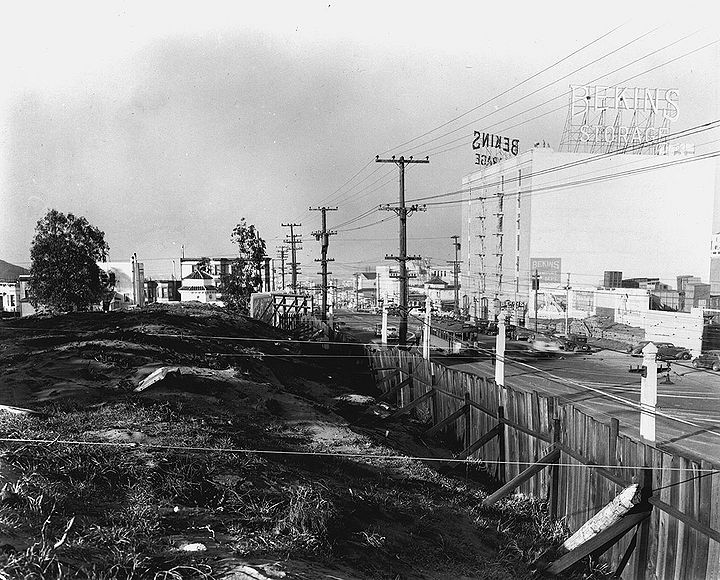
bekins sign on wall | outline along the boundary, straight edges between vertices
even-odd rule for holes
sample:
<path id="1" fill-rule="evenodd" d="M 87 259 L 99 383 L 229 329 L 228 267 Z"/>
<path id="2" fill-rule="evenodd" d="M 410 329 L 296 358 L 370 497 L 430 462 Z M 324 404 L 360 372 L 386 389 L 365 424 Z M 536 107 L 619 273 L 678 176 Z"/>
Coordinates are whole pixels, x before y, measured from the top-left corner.
<path id="1" fill-rule="evenodd" d="M 561 258 L 531 258 L 530 263 L 531 277 L 537 271 L 540 277 L 540 285 L 547 284 L 556 284 L 561 283 Z"/>
<path id="2" fill-rule="evenodd" d="M 472 145 L 473 150 L 485 149 L 485 154 L 475 153 L 475 164 L 486 166 L 492 165 L 500 161 L 505 157 L 502 153 L 508 153 L 513 156 L 517 155 L 519 150 L 519 139 L 510 139 L 512 138 L 476 131 L 475 130 Z"/>

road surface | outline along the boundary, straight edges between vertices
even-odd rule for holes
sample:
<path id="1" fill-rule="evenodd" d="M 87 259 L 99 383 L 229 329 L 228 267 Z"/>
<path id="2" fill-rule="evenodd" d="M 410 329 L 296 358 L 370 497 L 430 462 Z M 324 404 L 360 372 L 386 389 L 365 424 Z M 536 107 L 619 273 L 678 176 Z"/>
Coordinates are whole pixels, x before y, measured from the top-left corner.
<path id="1" fill-rule="evenodd" d="M 621 432 L 635 438 L 639 437 L 639 418 L 640 374 L 629 372 L 630 367 L 642 365 L 642 358 L 609 350 L 602 350 L 592 353 L 568 353 L 558 357 L 544 358 L 521 356 L 512 342 L 509 342 L 505 369 L 506 385 L 520 390 L 536 390 L 541 393 L 558 397 L 561 402 L 570 403 L 597 419 L 609 421 L 613 417 L 620 421 Z M 720 465 L 720 374 L 706 369 L 694 369 L 689 361 L 671 361 L 671 373 L 658 376 L 658 398 L 656 428 L 658 448 L 670 451 L 676 449 Z M 486 376 L 494 376 L 494 369 L 489 356 L 453 356 L 435 351 L 432 358 L 435 362 L 455 369 Z M 366 342 L 374 338 L 374 326 L 382 320 L 380 316 L 367 313 L 342 312 L 337 317 L 357 339 Z M 493 350 L 495 337 L 482 335 L 479 345 L 481 349 Z M 432 346 L 448 348 L 447 341 L 432 336 Z M 420 332 L 420 321 L 410 320 L 412 332 Z M 390 316 L 389 324 L 397 325 L 399 320 Z"/>

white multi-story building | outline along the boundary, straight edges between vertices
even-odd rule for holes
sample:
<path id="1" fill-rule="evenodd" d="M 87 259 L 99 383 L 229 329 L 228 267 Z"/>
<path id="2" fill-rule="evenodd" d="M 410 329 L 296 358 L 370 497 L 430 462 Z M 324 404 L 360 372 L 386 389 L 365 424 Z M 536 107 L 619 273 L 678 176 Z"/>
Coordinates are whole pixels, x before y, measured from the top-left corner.
<path id="1" fill-rule="evenodd" d="M 592 288 L 602 284 L 604 271 L 620 271 L 630 276 L 657 276 L 663 281 L 674 283 L 678 272 L 692 272 L 708 277 L 710 264 L 707 248 L 711 233 L 715 195 L 716 162 L 712 159 L 697 160 L 691 155 L 598 155 L 587 153 L 556 152 L 549 148 L 535 148 L 471 174 L 463 179 L 464 196 L 462 225 L 463 261 L 461 280 L 461 300 L 471 313 L 473 301 L 479 302 L 479 317 L 494 316 L 501 304 L 518 303 L 532 312 L 534 299 L 530 278 L 538 270 L 541 293 L 552 289 L 557 295 L 568 283 L 574 288 Z"/>

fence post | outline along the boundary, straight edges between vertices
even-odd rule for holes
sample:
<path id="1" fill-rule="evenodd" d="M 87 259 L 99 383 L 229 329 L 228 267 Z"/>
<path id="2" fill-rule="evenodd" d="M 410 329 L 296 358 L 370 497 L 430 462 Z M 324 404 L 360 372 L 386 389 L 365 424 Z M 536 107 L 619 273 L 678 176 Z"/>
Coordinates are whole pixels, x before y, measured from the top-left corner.
<path id="1" fill-rule="evenodd" d="M 471 434 L 471 415 L 470 394 L 467 390 L 464 395 L 465 413 L 465 434 L 464 447 L 466 448 L 470 446 L 473 442 Z"/>
<path id="2" fill-rule="evenodd" d="M 498 333 L 496 338 L 495 369 L 495 381 L 498 386 L 503 387 L 504 385 L 504 377 L 506 334 L 505 313 L 501 312 L 498 322 Z"/>
<path id="3" fill-rule="evenodd" d="M 499 424 L 503 424 L 503 430 L 501 434 L 498 438 L 499 454 L 499 460 L 497 468 L 498 479 L 501 483 L 505 483 L 506 479 L 506 467 L 505 463 L 507 459 L 506 454 L 505 438 L 507 429 L 502 420 L 505 418 L 503 406 L 499 406 L 497 410 Z"/>
<path id="4" fill-rule="evenodd" d="M 430 340 L 431 328 L 431 301 L 428 295 L 425 302 L 425 313 L 423 329 L 423 356 L 426 360 L 430 360 L 430 346 L 431 338 Z"/>
<path id="5" fill-rule="evenodd" d="M 414 383 L 413 370 L 414 370 L 412 361 L 408 361 L 408 389 L 409 399 L 406 404 L 403 397 L 401 395 L 401 400 L 403 405 L 411 403 L 415 399 L 414 392 Z"/>
<path id="6" fill-rule="evenodd" d="M 550 497 L 550 515 L 552 519 L 557 519 L 559 499 L 560 465 L 559 459 L 551 468 Z M 561 442 L 561 424 L 560 419 L 556 417 L 553 420 L 553 442 L 557 447 Z"/>
<path id="7" fill-rule="evenodd" d="M 438 423 L 438 407 L 437 403 L 438 393 L 436 389 L 437 381 L 435 373 L 435 365 L 431 361 L 430 365 L 431 373 L 431 387 L 433 390 L 433 395 L 431 399 L 431 408 L 433 426 Z"/>
<path id="8" fill-rule="evenodd" d="M 651 518 L 647 518 L 640 523 L 638 530 L 635 557 L 635 569 L 633 577 L 636 580 L 644 580 L 648 577 L 647 572 L 649 564 L 650 532 L 650 528 Z M 641 503 L 647 503 L 652 493 L 652 468 L 645 467 L 642 472 L 642 477 Z M 647 467 L 647 453 L 645 453 L 646 457 L 644 462 Z"/>
<path id="9" fill-rule="evenodd" d="M 617 452 L 617 444 L 619 433 L 619 420 L 616 418 L 611 418 L 610 422 L 609 443 L 609 451 L 608 456 L 610 465 L 617 465 L 618 461 Z M 614 473 L 617 470 L 613 470 Z"/>
<path id="10" fill-rule="evenodd" d="M 657 372 L 656 355 L 658 350 L 655 344 L 650 342 L 643 349 L 643 375 L 641 382 L 640 405 L 641 403 L 640 432 L 641 438 L 653 442 L 656 440 L 656 421 L 655 417 L 657 401 Z"/>

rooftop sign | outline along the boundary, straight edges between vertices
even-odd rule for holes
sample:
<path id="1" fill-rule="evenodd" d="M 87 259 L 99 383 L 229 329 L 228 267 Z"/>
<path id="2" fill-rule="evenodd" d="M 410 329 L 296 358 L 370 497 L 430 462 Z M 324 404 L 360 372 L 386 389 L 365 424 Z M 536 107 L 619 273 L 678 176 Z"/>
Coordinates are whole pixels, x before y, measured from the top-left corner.
<path id="1" fill-rule="evenodd" d="M 669 133 L 669 124 L 679 119 L 679 90 L 672 88 L 667 89 L 593 85 L 571 85 L 568 120 L 560 147 L 569 151 L 600 152 L 632 148 L 627 152 L 638 153 L 666 153 L 666 143 L 660 143 Z"/>
<path id="2" fill-rule="evenodd" d="M 519 148 L 519 140 L 504 136 L 482 132 L 474 131 L 474 136 L 472 144 L 473 151 L 483 150 L 483 153 L 475 153 L 475 164 L 485 166 L 492 165 L 507 157 L 517 155 Z"/>

